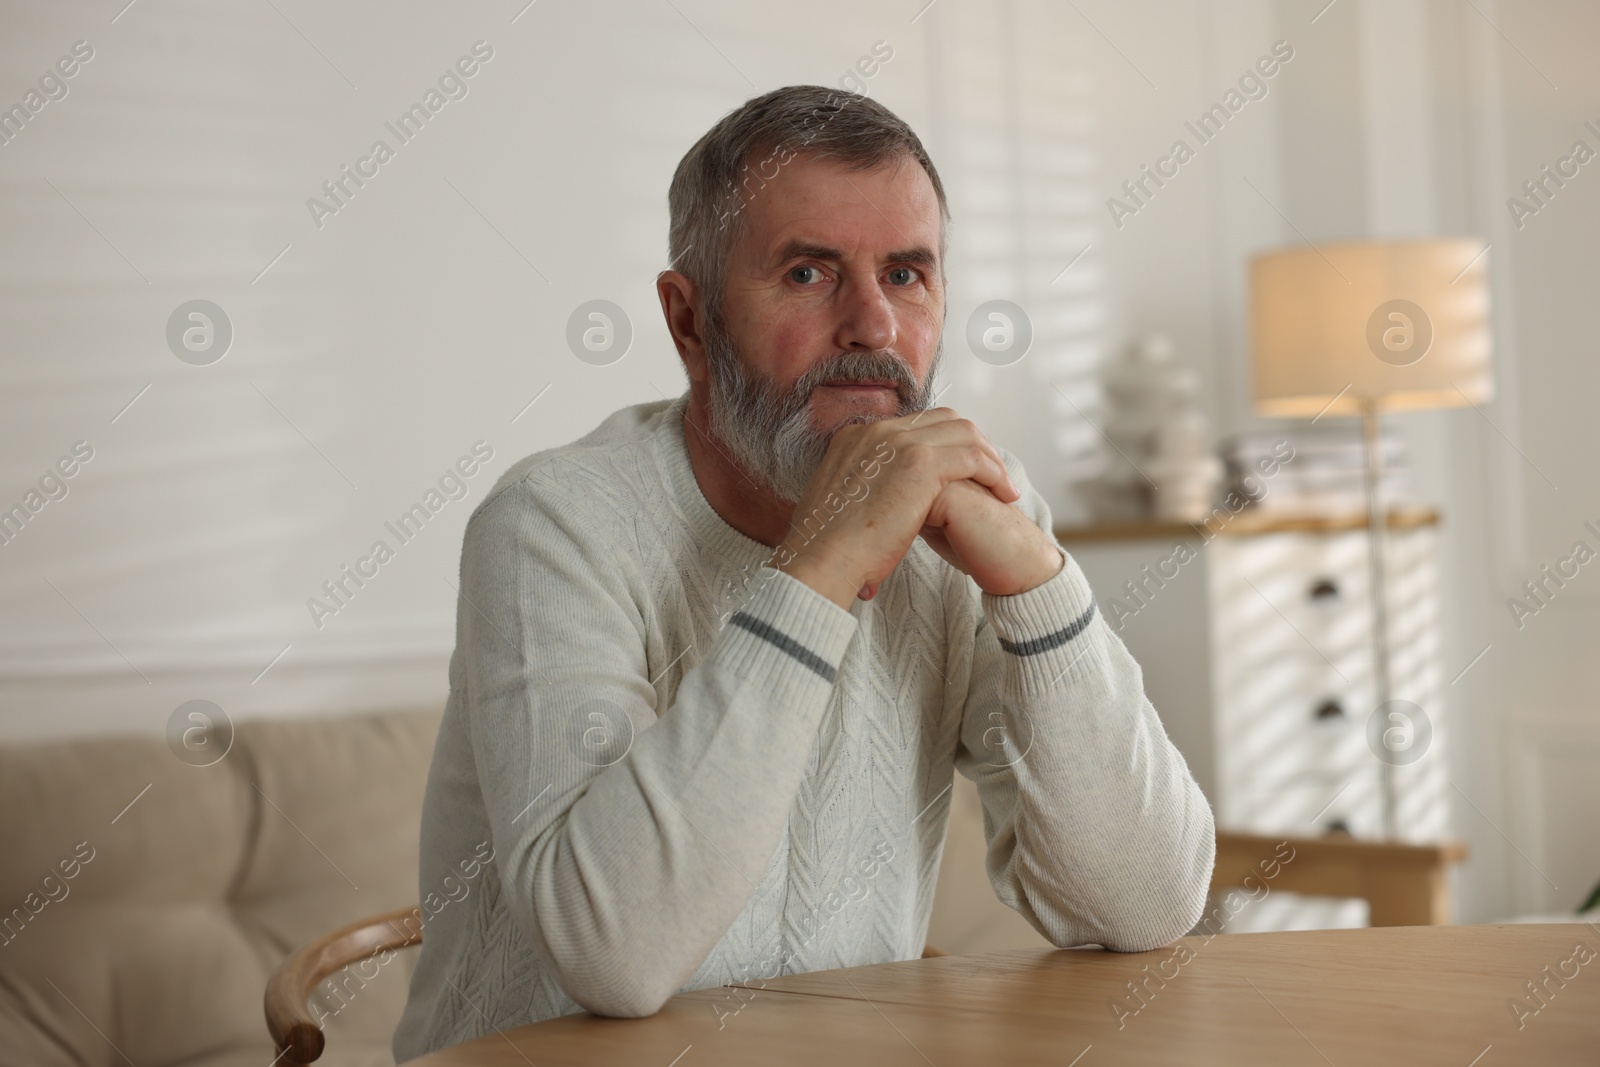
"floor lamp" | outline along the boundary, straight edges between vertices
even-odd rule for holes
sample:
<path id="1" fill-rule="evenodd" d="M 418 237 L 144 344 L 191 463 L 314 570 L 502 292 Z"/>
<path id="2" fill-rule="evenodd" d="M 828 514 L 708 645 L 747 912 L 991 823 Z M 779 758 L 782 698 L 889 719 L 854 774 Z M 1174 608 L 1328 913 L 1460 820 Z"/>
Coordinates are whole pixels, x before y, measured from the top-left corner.
<path id="1" fill-rule="evenodd" d="M 1353 415 L 1362 418 L 1368 517 L 1375 691 L 1380 709 L 1392 699 L 1385 573 L 1386 510 L 1382 498 L 1381 414 L 1476 405 L 1489 400 L 1491 388 L 1486 246 L 1473 238 L 1357 242 L 1277 250 L 1255 256 L 1251 264 L 1251 332 L 1255 409 L 1261 416 L 1317 419 Z M 1379 758 L 1384 836 L 1398 837 L 1394 760 Z"/>

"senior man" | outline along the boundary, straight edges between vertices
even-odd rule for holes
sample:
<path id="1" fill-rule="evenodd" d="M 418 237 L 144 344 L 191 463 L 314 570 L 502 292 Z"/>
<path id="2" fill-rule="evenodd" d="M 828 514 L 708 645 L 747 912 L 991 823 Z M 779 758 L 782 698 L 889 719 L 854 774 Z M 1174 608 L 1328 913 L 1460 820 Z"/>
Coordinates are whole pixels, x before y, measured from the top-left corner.
<path id="1" fill-rule="evenodd" d="M 674 992 L 799 972 L 917 958 L 924 946 L 955 770 L 974 781 L 983 805 L 988 875 L 996 893 L 1054 945 L 1149 951 L 1187 932 L 1201 915 L 1214 856 L 1213 814 L 1142 690 L 1141 670 L 1099 614 L 1083 573 L 1053 540 L 1049 510 L 1016 461 L 950 408 L 930 406 L 945 313 L 946 195 L 914 131 L 878 102 L 798 85 L 756 97 L 720 120 L 680 162 L 669 190 L 671 269 L 658 276 L 658 297 L 690 383 L 684 397 L 619 410 L 581 440 L 528 457 L 509 469 L 474 513 L 465 536 L 450 692 L 429 776 L 422 822 L 420 889 L 429 924 L 393 1050 L 400 1061 L 495 1030 L 575 1012 L 634 1017 L 655 1013 Z M 463 863 L 488 842 L 493 858 L 469 880 Z"/>

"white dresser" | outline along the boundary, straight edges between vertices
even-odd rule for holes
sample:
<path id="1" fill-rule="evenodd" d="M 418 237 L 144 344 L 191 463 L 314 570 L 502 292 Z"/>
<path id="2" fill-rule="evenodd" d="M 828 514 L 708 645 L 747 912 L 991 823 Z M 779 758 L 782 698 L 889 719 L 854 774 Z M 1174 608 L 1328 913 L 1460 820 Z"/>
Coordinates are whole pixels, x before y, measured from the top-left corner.
<path id="1" fill-rule="evenodd" d="M 1422 710 L 1392 703 L 1373 729 L 1376 708 L 1367 533 L 1364 517 L 1306 520 L 1243 512 L 1208 538 L 1181 524 L 1134 524 L 1058 532 L 1089 578 L 1103 611 L 1143 667 L 1147 692 L 1211 800 L 1221 829 L 1305 836 L 1343 829 L 1359 837 L 1382 837 L 1382 751 L 1392 764 L 1399 838 L 1412 842 L 1439 841 L 1447 835 L 1451 795 L 1444 754 L 1449 732 L 1440 676 L 1435 513 L 1422 511 L 1393 515 L 1386 550 L 1392 697 Z M 1365 903 L 1273 893 L 1245 908 L 1228 926 L 1233 932 L 1365 925 Z M 1197 553 L 1170 578 L 1174 565 L 1160 566 L 1180 541 Z M 1195 678 L 1201 658 L 1208 678 Z"/>

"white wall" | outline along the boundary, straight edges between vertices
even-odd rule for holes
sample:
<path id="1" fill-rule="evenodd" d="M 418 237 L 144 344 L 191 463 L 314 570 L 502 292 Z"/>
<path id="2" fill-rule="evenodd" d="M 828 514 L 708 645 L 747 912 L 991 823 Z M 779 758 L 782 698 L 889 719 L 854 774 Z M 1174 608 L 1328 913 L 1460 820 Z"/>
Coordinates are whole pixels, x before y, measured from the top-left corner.
<path id="1" fill-rule="evenodd" d="M 1599 120 L 1600 73 L 1582 46 L 1600 34 L 1600 12 L 1586 2 L 1502 3 L 1475 12 L 1428 10 L 1429 49 L 1441 57 L 1433 80 L 1441 146 L 1437 201 L 1440 225 L 1479 234 L 1492 243 L 1497 396 L 1482 412 L 1431 416 L 1439 434 L 1437 469 L 1454 539 L 1446 543 L 1447 617 L 1452 618 L 1450 678 L 1487 647 L 1482 660 L 1453 687 L 1467 746 L 1455 763 L 1453 784 L 1471 803 L 1459 805 L 1457 826 L 1475 850 L 1474 878 L 1463 883 L 1462 906 L 1468 916 L 1571 909 L 1600 877 L 1600 736 L 1593 710 L 1600 689 L 1593 653 L 1600 630 L 1600 577 L 1586 568 L 1519 630 L 1506 604 L 1522 585 L 1582 539 L 1600 549 L 1600 539 L 1582 526 L 1600 518 L 1600 474 L 1594 463 L 1593 406 L 1600 389 L 1590 319 L 1596 279 L 1594 252 L 1600 233 L 1600 174 L 1588 165 L 1536 216 L 1517 229 L 1505 202 L 1545 164 L 1554 164 L 1579 137 L 1600 152 L 1600 138 L 1583 124 Z"/>
<path id="2" fill-rule="evenodd" d="M 461 526 L 489 484 L 515 457 L 576 438 L 619 406 L 679 394 L 684 382 L 659 312 L 652 279 L 664 265 L 667 183 L 680 156 L 719 116 L 762 90 L 799 81 L 833 85 L 880 40 L 895 52 L 868 86 L 926 132 L 957 202 L 955 323 L 983 298 L 1033 291 L 1040 272 L 1083 242 L 1071 221 L 1093 208 L 1086 192 L 1065 204 L 1044 202 L 1060 173 L 1083 185 L 1086 79 L 1053 60 L 1072 36 L 1044 3 L 1018 3 L 1005 21 L 957 10 L 915 20 L 902 3 L 808 5 L 638 4 L 614 7 L 551 3 L 465 5 L 139 4 L 118 15 L 83 6 L 8 8 L 0 100 L 21 100 L 31 81 L 81 38 L 94 55 L 1 153 L 5 352 L 0 497 L 7 506 L 80 439 L 94 456 L 0 553 L 0 737 L 160 727 L 179 702 L 204 696 L 236 715 L 443 700 Z M 568 314 L 594 297 L 620 303 L 637 332 L 626 358 L 605 368 L 579 362 L 563 342 Z M 166 350 L 164 327 L 174 307 L 197 296 L 220 304 L 235 326 L 232 347 L 219 363 L 191 367 Z M 1077 344 L 1068 363 L 1085 368 L 1096 284 L 1087 268 L 1057 295 L 1027 296 L 1040 321 L 1040 351 Z M 495 459 L 404 548 L 384 529 L 479 440 Z M 385 128 L 480 39 L 494 54 L 409 144 Z M 314 619 L 306 601 L 383 538 L 398 552 L 335 616 Z M 315 221 L 305 202 L 383 137 L 396 151 L 336 214 Z M 948 376 L 998 417 L 1023 380 L 977 382 L 956 327 Z M 1041 417 L 1011 422 L 1024 455 L 1052 447 Z M 1009 183 L 998 206 L 971 179 L 999 169 Z"/>

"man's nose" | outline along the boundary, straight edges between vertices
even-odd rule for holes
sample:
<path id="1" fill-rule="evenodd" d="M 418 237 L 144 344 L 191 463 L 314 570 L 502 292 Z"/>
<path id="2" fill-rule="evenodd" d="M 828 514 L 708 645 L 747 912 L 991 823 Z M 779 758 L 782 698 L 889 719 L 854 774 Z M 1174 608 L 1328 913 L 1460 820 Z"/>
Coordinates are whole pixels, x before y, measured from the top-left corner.
<path id="1" fill-rule="evenodd" d="M 863 349 L 876 351 L 894 348 L 897 338 L 897 326 L 894 309 L 875 279 L 850 283 L 844 291 L 837 341 L 842 350 Z"/>

